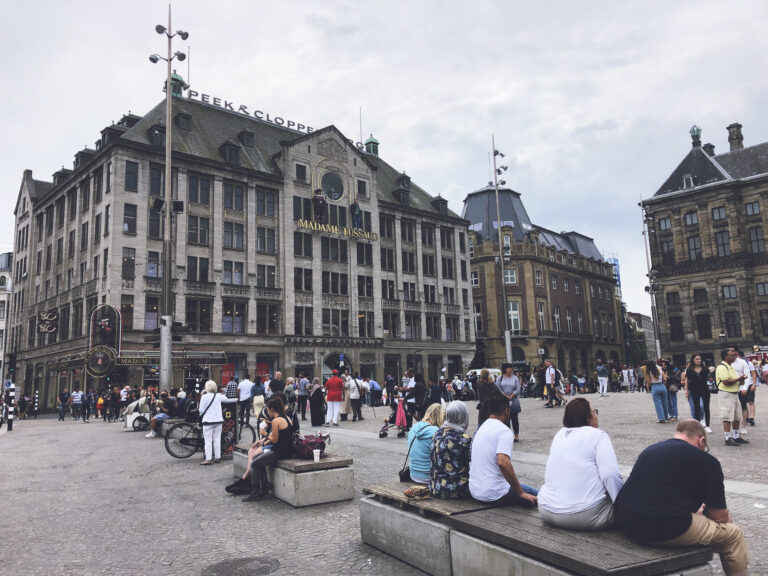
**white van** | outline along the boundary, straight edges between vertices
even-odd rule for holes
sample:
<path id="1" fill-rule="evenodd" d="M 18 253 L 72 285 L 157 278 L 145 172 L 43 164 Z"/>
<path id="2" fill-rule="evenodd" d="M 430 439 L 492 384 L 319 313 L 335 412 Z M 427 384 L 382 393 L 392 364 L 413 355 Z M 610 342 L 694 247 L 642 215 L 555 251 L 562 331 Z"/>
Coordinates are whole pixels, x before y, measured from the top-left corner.
<path id="1" fill-rule="evenodd" d="M 502 375 L 502 373 L 500 369 L 491 368 L 487 368 L 491 378 L 495 383 L 496 379 Z M 476 378 L 479 378 L 480 374 L 483 369 L 473 369 L 468 371 L 466 378 L 469 379 L 473 376 Z"/>

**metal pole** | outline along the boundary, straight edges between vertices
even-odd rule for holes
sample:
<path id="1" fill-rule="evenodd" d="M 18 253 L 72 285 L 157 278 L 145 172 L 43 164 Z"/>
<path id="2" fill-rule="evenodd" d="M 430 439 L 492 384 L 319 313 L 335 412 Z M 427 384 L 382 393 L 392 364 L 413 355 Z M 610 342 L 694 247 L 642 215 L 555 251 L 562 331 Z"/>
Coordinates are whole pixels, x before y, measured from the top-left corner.
<path id="1" fill-rule="evenodd" d="M 493 177 L 494 182 L 497 218 L 497 223 L 499 247 L 499 274 L 503 300 L 504 332 L 504 337 L 506 360 L 509 364 L 512 362 L 511 338 L 509 322 L 509 313 L 507 309 L 507 303 L 506 290 L 504 282 L 504 261 L 502 237 L 502 228 L 500 214 L 500 209 L 498 183 L 498 176 L 496 162 L 495 138 L 492 134 Z"/>
<path id="2" fill-rule="evenodd" d="M 165 170 L 164 193 L 164 207 L 165 213 L 163 242 L 164 258 L 163 283 L 163 313 L 160 323 L 160 391 L 168 390 L 172 383 L 172 332 L 171 334 L 173 316 L 171 287 L 172 267 L 171 219 L 172 209 L 172 171 L 171 167 L 172 127 L 172 85 L 171 78 L 172 44 L 171 7 L 169 4 L 167 36 L 167 67 L 166 90 L 166 123 Z"/>
<path id="3" fill-rule="evenodd" d="M 11 383 L 6 396 L 6 404 L 8 413 L 7 416 L 7 431 L 11 432 L 13 428 L 13 424 L 16 400 L 15 396 L 15 384 Z"/>
<path id="4" fill-rule="evenodd" d="M 34 416 L 36 420 L 38 416 L 39 406 L 39 391 L 36 387 L 34 395 Z"/>
<path id="5" fill-rule="evenodd" d="M 648 236 L 648 229 L 644 211 L 644 207 L 641 199 L 640 205 L 641 209 L 641 217 L 643 225 L 643 232 L 646 262 L 649 282 L 652 318 L 654 326 L 654 335 L 656 347 L 656 359 L 661 359 L 661 352 L 657 311 L 655 302 L 654 281 L 651 277 L 651 269 L 650 252 Z"/>

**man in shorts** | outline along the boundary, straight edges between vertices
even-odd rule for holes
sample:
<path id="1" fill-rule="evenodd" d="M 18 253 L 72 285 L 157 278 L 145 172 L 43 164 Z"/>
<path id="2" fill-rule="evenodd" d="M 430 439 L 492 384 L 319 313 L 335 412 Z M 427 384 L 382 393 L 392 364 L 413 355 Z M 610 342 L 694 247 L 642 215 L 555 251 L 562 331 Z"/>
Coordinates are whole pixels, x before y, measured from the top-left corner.
<path id="1" fill-rule="evenodd" d="M 715 371 L 716 382 L 720 393 L 718 393 L 720 414 L 722 420 L 725 438 L 725 445 L 732 447 L 750 443 L 740 436 L 740 427 L 742 412 L 739 398 L 740 387 L 746 380 L 746 376 L 737 374 L 732 364 L 737 360 L 736 350 L 731 346 L 721 352 L 722 361 Z"/>

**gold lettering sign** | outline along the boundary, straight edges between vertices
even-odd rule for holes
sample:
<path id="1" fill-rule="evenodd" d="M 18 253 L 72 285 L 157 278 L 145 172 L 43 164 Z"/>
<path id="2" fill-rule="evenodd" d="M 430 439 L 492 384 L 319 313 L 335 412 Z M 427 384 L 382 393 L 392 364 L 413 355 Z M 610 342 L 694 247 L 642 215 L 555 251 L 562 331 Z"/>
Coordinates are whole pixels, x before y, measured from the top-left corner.
<path id="1" fill-rule="evenodd" d="M 298 228 L 327 233 L 341 236 L 345 236 L 354 238 L 358 238 L 375 242 L 379 240 L 378 234 L 360 229 L 356 228 L 341 227 L 334 225 L 326 224 L 304 219 L 298 219 L 297 224 Z"/>

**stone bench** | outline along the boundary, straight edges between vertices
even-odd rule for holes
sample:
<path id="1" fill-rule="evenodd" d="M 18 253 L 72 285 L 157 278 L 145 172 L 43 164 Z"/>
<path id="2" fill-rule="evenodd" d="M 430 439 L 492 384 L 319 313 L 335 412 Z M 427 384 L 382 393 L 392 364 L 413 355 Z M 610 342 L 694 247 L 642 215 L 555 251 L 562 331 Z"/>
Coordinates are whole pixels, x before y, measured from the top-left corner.
<path id="1" fill-rule="evenodd" d="M 164 437 L 167 431 L 171 429 L 174 425 L 186 421 L 182 418 L 169 418 L 169 419 L 157 421 L 156 431 L 159 436 Z"/>
<path id="2" fill-rule="evenodd" d="M 495 508 L 472 499 L 451 501 L 430 498 L 410 500 L 402 492 L 414 484 L 394 483 L 363 489 L 369 496 L 360 500 L 361 537 L 364 542 L 432 575 L 445 576 L 472 574 L 499 574 L 563 576 L 569 575 L 590 576 L 710 576 L 712 552 L 704 548 L 671 549 L 642 546 L 632 542 L 617 531 L 589 532 L 567 531 L 544 525 L 537 510 L 518 507 Z"/>
<path id="3" fill-rule="evenodd" d="M 277 498 L 295 507 L 301 507 L 319 504 L 354 499 L 354 478 L 353 459 L 327 454 L 317 463 L 312 460 L 294 459 L 285 459 L 267 468 L 267 477 L 274 487 L 273 492 Z M 247 465 L 247 453 L 235 451 L 233 459 L 233 473 L 236 478 L 242 478 Z"/>

